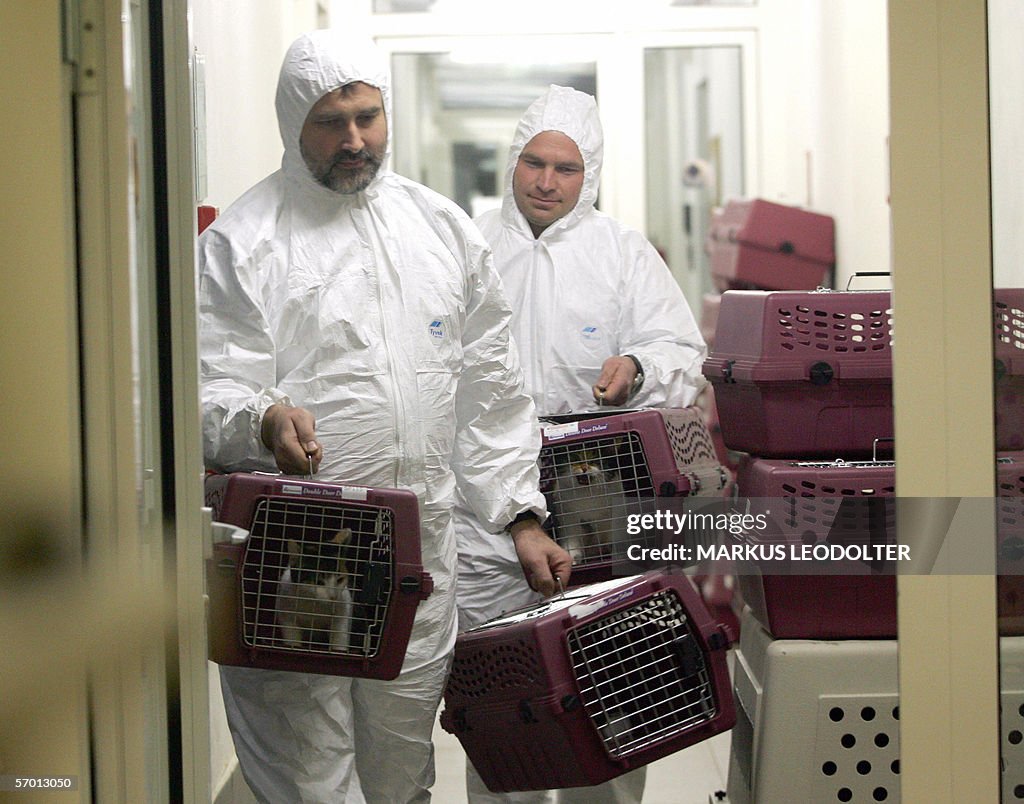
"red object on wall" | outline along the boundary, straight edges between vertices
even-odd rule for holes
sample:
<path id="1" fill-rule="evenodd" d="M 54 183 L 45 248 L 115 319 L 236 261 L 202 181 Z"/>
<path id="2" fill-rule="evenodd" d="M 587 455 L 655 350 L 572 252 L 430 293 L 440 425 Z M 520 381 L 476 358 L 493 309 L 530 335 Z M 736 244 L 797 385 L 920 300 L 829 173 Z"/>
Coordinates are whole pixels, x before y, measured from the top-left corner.
<path id="1" fill-rule="evenodd" d="M 218 214 L 218 208 L 208 205 L 198 205 L 198 230 L 197 234 L 201 234 L 216 218 Z"/>

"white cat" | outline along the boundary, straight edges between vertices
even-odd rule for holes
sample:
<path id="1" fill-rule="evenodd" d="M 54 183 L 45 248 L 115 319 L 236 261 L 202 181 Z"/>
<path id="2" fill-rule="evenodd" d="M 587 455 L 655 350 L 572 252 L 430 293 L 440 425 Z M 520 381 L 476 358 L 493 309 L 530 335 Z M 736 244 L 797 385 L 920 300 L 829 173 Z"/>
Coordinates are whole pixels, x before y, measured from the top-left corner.
<path id="1" fill-rule="evenodd" d="M 554 516 L 557 540 L 572 556 L 574 563 L 587 563 L 612 558 L 612 549 L 615 542 L 625 537 L 625 498 L 622 484 L 617 472 L 603 468 L 597 451 L 584 447 L 570 447 L 567 456 L 559 456 L 560 462 L 555 468 L 555 474 L 549 499 Z"/>
<path id="2" fill-rule="evenodd" d="M 282 572 L 278 586 L 276 616 L 282 640 L 287 647 L 296 649 L 328 647 L 331 652 L 345 652 L 348 648 L 352 614 L 352 597 L 349 590 L 347 566 L 345 560 L 344 549 L 351 536 L 351 529 L 341 529 L 331 540 L 298 542 L 289 538 L 287 545 L 289 556 L 288 565 Z"/>

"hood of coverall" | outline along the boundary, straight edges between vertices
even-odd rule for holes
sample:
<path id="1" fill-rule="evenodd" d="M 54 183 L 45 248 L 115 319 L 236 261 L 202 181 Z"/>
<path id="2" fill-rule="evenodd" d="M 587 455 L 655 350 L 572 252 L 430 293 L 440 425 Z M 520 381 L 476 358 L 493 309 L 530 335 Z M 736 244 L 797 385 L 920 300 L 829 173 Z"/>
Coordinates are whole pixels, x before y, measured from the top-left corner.
<path id="1" fill-rule="evenodd" d="M 318 100 L 328 93 L 350 83 L 362 82 L 380 89 L 388 130 L 384 159 L 374 183 L 387 171 L 391 152 L 392 99 L 390 73 L 385 55 L 368 39 L 350 37 L 333 30 L 322 29 L 300 36 L 288 49 L 280 71 L 275 103 L 280 133 L 284 147 L 282 167 L 287 176 L 322 187 L 312 176 L 301 154 L 299 142 L 302 129 L 309 112 Z"/>
<path id="2" fill-rule="evenodd" d="M 528 143 L 538 134 L 545 131 L 556 131 L 564 134 L 576 143 L 584 162 L 584 179 L 579 198 L 573 209 L 545 229 L 541 237 L 549 236 L 572 225 L 591 210 L 596 202 L 603 157 L 603 132 L 595 99 L 590 95 L 577 90 L 552 84 L 546 93 L 530 105 L 515 130 L 507 164 L 502 211 L 502 220 L 523 230 L 533 237 L 525 217 L 518 209 L 513 194 L 513 175 L 521 154 Z"/>

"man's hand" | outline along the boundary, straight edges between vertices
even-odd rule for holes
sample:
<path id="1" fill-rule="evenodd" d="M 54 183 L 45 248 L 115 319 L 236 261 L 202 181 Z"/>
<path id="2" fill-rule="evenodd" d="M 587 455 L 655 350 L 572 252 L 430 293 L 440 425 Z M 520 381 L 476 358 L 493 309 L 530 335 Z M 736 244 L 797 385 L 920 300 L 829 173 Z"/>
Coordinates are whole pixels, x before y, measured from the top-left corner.
<path id="1" fill-rule="evenodd" d="M 552 540 L 535 519 L 530 519 L 512 526 L 511 532 L 518 558 L 530 587 L 548 597 L 561 589 L 566 588 L 571 570 L 572 560 L 570 554 Z M 560 586 L 555 577 L 561 581 Z"/>
<path id="2" fill-rule="evenodd" d="M 595 400 L 600 405 L 620 406 L 626 402 L 631 392 L 634 379 L 637 373 L 636 366 L 630 358 L 623 356 L 611 356 L 603 363 L 601 374 L 592 389 Z"/>
<path id="3" fill-rule="evenodd" d="M 273 452 L 279 469 L 286 474 L 305 475 L 317 471 L 322 458 L 322 448 L 315 438 L 315 421 L 313 415 L 305 409 L 276 404 L 268 408 L 263 417 L 261 424 L 261 437 L 265 446 Z"/>

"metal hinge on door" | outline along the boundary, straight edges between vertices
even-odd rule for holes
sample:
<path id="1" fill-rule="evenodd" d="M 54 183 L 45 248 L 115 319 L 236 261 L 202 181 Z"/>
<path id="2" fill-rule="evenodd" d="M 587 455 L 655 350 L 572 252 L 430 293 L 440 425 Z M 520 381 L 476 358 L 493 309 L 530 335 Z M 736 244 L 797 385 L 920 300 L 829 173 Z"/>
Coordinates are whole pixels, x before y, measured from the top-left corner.
<path id="1" fill-rule="evenodd" d="M 64 36 L 63 34 L 64 61 L 74 67 L 74 91 L 76 95 L 93 95 L 99 91 L 99 82 L 101 43 L 102 34 L 99 5 L 96 0 L 63 0 Z"/>

